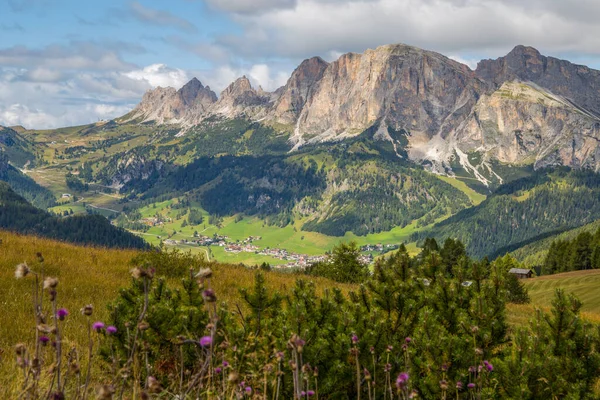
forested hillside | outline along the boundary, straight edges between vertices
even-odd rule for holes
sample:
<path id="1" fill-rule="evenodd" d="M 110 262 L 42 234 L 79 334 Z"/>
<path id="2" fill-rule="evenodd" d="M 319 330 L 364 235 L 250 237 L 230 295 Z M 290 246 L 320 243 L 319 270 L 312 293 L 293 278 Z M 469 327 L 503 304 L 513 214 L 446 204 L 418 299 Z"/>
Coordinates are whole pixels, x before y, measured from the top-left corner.
<path id="1" fill-rule="evenodd" d="M 39 208 L 45 209 L 54 205 L 56 201 L 54 194 L 52 192 L 36 183 L 33 179 L 25 175 L 8 163 L 8 157 L 4 152 L 0 152 L 0 180 L 4 181 L 9 184 L 12 189 L 30 203 Z"/>
<path id="2" fill-rule="evenodd" d="M 115 248 L 149 248 L 144 240 L 122 229 L 112 226 L 106 218 L 98 215 L 75 216 L 64 218 L 55 217 L 43 210 L 37 208 L 28 203 L 25 199 L 14 192 L 6 182 L 0 182 L 0 228 L 14 232 L 38 235 L 44 237 L 82 244 L 90 244 Z"/>
<path id="3" fill-rule="evenodd" d="M 441 239 L 448 237 L 457 238 L 466 244 L 468 252 L 477 257 L 489 256 L 493 257 L 514 249 L 544 236 L 570 229 L 590 223 L 600 218 L 600 177 L 591 171 L 572 171 L 560 169 L 553 171 L 543 170 L 531 177 L 518 180 L 502 186 L 491 196 L 478 206 L 462 211 L 454 216 L 432 227 L 429 231 L 415 236 L 416 239 L 422 239 L 428 235 Z"/>

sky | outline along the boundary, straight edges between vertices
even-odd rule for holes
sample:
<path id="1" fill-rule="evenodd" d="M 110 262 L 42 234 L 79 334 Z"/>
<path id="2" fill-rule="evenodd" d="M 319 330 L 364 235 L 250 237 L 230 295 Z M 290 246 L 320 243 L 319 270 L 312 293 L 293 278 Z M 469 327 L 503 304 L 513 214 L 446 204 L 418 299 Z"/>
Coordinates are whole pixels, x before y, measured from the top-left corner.
<path id="1" fill-rule="evenodd" d="M 543 53 L 600 69 L 600 1 L 596 0 L 134 0 L 0 0 L 0 125 L 19 125 L 37 129 L 76 125 L 117 117 L 130 111 L 148 89 L 158 86 L 180 87 L 195 76 L 218 93 L 238 77 L 246 74 L 254 85 L 271 91 L 284 84 L 292 71 L 304 59 L 318 55 L 331 62 L 345 52 L 359 52 L 385 44 L 403 43 L 439 52 L 474 67 L 480 59 L 501 57 L 518 44 L 534 46 Z"/>

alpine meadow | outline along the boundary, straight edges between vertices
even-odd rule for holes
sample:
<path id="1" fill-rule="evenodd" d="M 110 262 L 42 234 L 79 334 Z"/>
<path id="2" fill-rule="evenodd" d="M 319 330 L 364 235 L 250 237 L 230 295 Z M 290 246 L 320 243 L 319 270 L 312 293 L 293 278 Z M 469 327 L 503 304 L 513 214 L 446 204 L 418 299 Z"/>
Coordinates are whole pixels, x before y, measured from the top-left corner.
<path id="1" fill-rule="evenodd" d="M 600 399 L 600 39 L 599 4 L 585 0 L 515 2 L 511 1 L 315 0 L 60 1 L 10 0 L 0 6 L 0 178 L 0 398 L 24 400 L 153 399 L 214 400 Z"/>

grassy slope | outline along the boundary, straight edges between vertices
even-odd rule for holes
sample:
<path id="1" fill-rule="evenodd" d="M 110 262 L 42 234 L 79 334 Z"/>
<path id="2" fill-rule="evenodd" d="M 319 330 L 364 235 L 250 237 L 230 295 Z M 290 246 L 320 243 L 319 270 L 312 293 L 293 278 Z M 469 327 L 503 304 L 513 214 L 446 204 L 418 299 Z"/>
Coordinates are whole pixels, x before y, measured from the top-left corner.
<path id="1" fill-rule="evenodd" d="M 58 298 L 59 306 L 67 308 L 71 312 L 64 329 L 64 334 L 67 339 L 66 347 L 76 346 L 83 352 L 86 341 L 85 319 L 77 311 L 86 304 L 94 304 L 94 321 L 102 321 L 107 319 L 106 304 L 115 298 L 119 289 L 129 284 L 130 259 L 138 252 L 75 246 L 29 236 L 22 236 L 0 231 L 0 302 L 3 311 L 0 315 L 0 350 L 4 350 L 5 357 L 0 357 L 0 397 L 14 385 L 14 376 L 12 347 L 18 342 L 31 341 L 34 336 L 34 327 L 31 306 L 31 294 L 32 276 L 22 280 L 14 279 L 14 267 L 25 260 L 34 270 L 40 270 L 36 260 L 36 252 L 41 252 L 45 259 L 46 274 L 59 278 Z M 237 302 L 239 298 L 238 288 L 249 287 L 253 284 L 253 272 L 242 267 L 231 265 L 212 266 L 215 272 L 214 287 L 220 299 L 231 302 Z M 271 289 L 283 291 L 293 286 L 296 276 L 291 274 L 267 273 L 266 278 Z M 312 278 L 320 293 L 333 284 L 326 279 Z M 340 285 L 346 292 L 352 286 Z M 171 283 L 176 284 L 180 279 L 173 279 Z"/>
<path id="2" fill-rule="evenodd" d="M 511 253 L 514 257 L 527 266 L 534 266 L 542 264 L 547 254 L 549 248 L 552 242 L 558 240 L 571 240 L 581 233 L 586 232 L 595 233 L 600 227 L 600 220 L 598 220 L 586 225 L 570 230 L 564 232 L 535 242 L 524 246 L 516 250 Z"/>
<path id="3" fill-rule="evenodd" d="M 460 190 L 468 196 L 471 202 L 474 206 L 478 205 L 486 199 L 486 195 L 480 193 L 476 191 L 465 183 L 464 181 L 459 179 L 441 175 L 435 175 L 440 179 L 456 188 Z"/>

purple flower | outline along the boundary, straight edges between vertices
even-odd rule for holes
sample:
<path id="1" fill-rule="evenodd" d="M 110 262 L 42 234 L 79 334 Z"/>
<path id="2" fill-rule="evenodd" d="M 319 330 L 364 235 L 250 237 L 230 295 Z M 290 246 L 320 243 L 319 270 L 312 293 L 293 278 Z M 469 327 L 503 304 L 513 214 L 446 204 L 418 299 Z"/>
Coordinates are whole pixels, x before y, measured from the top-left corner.
<path id="1" fill-rule="evenodd" d="M 39 339 L 40 343 L 45 346 L 50 340 L 47 336 L 40 336 Z"/>
<path id="2" fill-rule="evenodd" d="M 217 367 L 216 369 L 215 367 L 215 372 L 216 374 L 220 374 L 222 372 L 222 368 L 221 367 Z"/>
<path id="3" fill-rule="evenodd" d="M 58 310 L 56 314 L 58 319 L 61 321 L 63 321 L 67 315 L 69 315 L 68 309 L 62 308 Z"/>
<path id="4" fill-rule="evenodd" d="M 408 373 L 404 372 L 399 374 L 396 380 L 396 386 L 399 388 L 403 388 L 407 383 L 409 379 L 409 377 Z"/>
<path id="5" fill-rule="evenodd" d="M 305 391 L 301 391 L 301 397 L 305 397 L 306 396 L 306 392 Z"/>
<path id="6" fill-rule="evenodd" d="M 228 363 L 228 361 L 223 361 L 222 365 L 226 368 L 227 367 L 231 364 Z"/>
<path id="7" fill-rule="evenodd" d="M 93 322 L 92 329 L 94 330 L 98 332 L 98 331 L 102 330 L 105 326 L 106 325 L 102 322 L 98 321 L 94 323 Z"/>
<path id="8" fill-rule="evenodd" d="M 461 381 L 457 381 L 456 386 L 457 389 L 460 390 L 463 388 L 463 383 Z"/>
<path id="9" fill-rule="evenodd" d="M 308 390 L 307 393 L 308 396 L 311 397 L 315 395 L 315 391 L 312 390 Z"/>
<path id="10" fill-rule="evenodd" d="M 470 389 L 476 388 L 475 387 L 476 385 L 474 383 L 470 383 L 466 386 Z"/>
<path id="11" fill-rule="evenodd" d="M 111 325 L 112 326 L 108 326 L 106 329 L 107 334 L 111 335 L 116 333 L 117 332 L 117 328 L 116 327 Z"/>
<path id="12" fill-rule="evenodd" d="M 406 337 L 405 340 L 406 343 L 409 343 L 413 340 L 409 337 Z"/>
<path id="13" fill-rule="evenodd" d="M 488 371 L 488 372 L 492 372 L 493 370 L 494 369 L 492 364 L 488 363 L 487 362 L 486 367 Z"/>
<path id="14" fill-rule="evenodd" d="M 203 347 L 207 347 L 211 345 L 212 344 L 212 340 L 211 336 L 203 336 L 200 340 L 200 345 Z"/>
<path id="15" fill-rule="evenodd" d="M 477 368 L 474 366 L 470 366 L 469 369 L 469 373 L 473 373 L 477 372 Z"/>
<path id="16" fill-rule="evenodd" d="M 358 336 L 356 334 L 352 334 L 351 339 L 353 344 L 357 344 L 359 341 Z"/>
<path id="17" fill-rule="evenodd" d="M 442 371 L 447 371 L 448 369 L 448 365 L 446 364 L 442 364 L 442 368 L 441 366 Z"/>
<path id="18" fill-rule="evenodd" d="M 251 394 L 252 392 L 252 388 L 248 386 L 246 387 L 244 388 L 246 389 L 244 389 L 247 394 Z"/>

